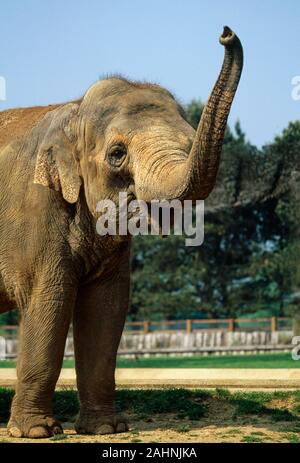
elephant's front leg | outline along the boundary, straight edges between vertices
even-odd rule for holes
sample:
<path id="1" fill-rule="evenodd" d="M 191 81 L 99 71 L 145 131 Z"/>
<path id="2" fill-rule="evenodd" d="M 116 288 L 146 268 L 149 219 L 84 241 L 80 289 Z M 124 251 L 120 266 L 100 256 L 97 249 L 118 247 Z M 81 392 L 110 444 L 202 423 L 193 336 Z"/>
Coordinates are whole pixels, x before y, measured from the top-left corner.
<path id="1" fill-rule="evenodd" d="M 75 425 L 77 433 L 102 434 L 107 434 L 127 431 L 128 427 L 124 418 L 116 414 L 114 404 L 116 356 L 126 316 L 128 304 L 129 280 L 128 262 L 119 266 L 118 271 L 107 280 L 94 286 L 89 286 L 80 291 L 74 316 L 74 333 L 77 381 L 81 406 L 79 416 Z"/>
<path id="2" fill-rule="evenodd" d="M 66 288 L 63 283 L 51 281 L 44 275 L 43 281 L 34 287 L 31 296 L 31 300 L 22 314 L 21 321 L 20 353 L 18 358 L 17 373 L 18 380 L 11 410 L 11 416 L 7 427 L 9 435 L 16 437 L 44 438 L 58 433 L 62 433 L 62 429 L 59 423 L 52 417 L 52 402 L 55 385 L 57 381 L 62 363 L 65 343 L 75 299 L 75 290 Z"/>

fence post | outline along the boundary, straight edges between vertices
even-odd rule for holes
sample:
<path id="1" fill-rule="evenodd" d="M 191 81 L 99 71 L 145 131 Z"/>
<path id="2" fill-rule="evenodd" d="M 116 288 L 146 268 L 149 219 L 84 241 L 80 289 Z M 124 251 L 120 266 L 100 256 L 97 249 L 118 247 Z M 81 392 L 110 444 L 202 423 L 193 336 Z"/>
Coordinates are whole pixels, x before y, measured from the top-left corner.
<path id="1" fill-rule="evenodd" d="M 274 316 L 272 317 L 271 318 L 271 331 L 273 332 L 277 330 L 277 318 L 278 317 Z"/>
<path id="2" fill-rule="evenodd" d="M 149 332 L 149 321 L 144 321 L 143 324 L 143 330 L 144 334 L 150 333 Z"/>
<path id="3" fill-rule="evenodd" d="M 186 333 L 189 334 L 192 332 L 192 320 L 188 319 L 186 321 Z"/>
<path id="4" fill-rule="evenodd" d="M 235 323 L 234 319 L 229 319 L 228 322 L 228 331 L 230 332 L 234 332 L 235 330 Z"/>

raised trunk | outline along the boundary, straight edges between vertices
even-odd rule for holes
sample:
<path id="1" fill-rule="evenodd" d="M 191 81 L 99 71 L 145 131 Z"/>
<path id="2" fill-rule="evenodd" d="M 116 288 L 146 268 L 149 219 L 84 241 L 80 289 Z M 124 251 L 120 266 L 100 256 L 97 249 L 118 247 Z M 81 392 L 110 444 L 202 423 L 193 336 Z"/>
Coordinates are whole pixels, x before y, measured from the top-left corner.
<path id="1" fill-rule="evenodd" d="M 205 199 L 211 192 L 215 184 L 228 116 L 231 106 L 239 81 L 243 65 L 243 51 L 239 38 L 226 26 L 220 39 L 220 43 L 225 46 L 225 53 L 223 65 L 220 74 L 208 101 L 203 111 L 191 152 L 188 159 L 189 167 L 188 181 L 184 197 L 190 197 L 193 199 Z"/>
<path id="2" fill-rule="evenodd" d="M 219 40 L 221 44 L 225 46 L 225 54 L 222 68 L 218 78 L 207 103 L 203 111 L 196 133 L 192 148 L 186 162 L 178 166 L 176 174 L 173 178 L 168 180 L 166 199 L 170 198 L 191 199 L 205 199 L 211 192 L 215 184 L 227 121 L 230 109 L 239 81 L 243 65 L 243 50 L 239 38 L 225 25 L 224 31 Z M 178 179 L 182 179 L 182 182 L 178 183 Z"/>

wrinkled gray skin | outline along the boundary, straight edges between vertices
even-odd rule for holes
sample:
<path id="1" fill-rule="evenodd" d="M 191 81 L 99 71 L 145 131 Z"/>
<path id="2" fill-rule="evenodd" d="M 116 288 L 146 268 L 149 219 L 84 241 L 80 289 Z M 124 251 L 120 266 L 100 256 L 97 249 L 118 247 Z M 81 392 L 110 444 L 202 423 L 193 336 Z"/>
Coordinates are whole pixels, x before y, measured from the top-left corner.
<path id="1" fill-rule="evenodd" d="M 65 342 L 69 326 L 73 321 L 77 379 L 81 408 L 75 427 L 78 433 L 106 434 L 128 430 L 125 418 L 116 415 L 114 407 L 115 371 L 116 355 L 128 305 L 130 237 L 101 237 L 96 234 L 96 202 L 105 198 L 117 201 L 119 191 L 127 191 L 131 197 L 148 201 L 152 199 L 205 199 L 214 187 L 226 122 L 242 69 L 242 49 L 238 38 L 226 27 L 220 40 L 225 47 L 225 57 L 221 72 L 203 113 L 197 132 L 186 122 L 183 111 L 168 91 L 156 85 L 135 83 L 119 78 L 112 78 L 95 83 L 81 100 L 48 108 L 31 108 L 0 113 L 0 126 L 7 136 L 0 138 L 0 176 L 1 192 L 0 215 L 0 293 L 1 307 L 7 310 L 17 305 L 21 313 L 21 336 L 18 363 L 18 381 L 8 426 L 8 433 L 15 437 L 44 437 L 61 432 L 61 427 L 52 417 L 51 401 L 62 363 Z"/>

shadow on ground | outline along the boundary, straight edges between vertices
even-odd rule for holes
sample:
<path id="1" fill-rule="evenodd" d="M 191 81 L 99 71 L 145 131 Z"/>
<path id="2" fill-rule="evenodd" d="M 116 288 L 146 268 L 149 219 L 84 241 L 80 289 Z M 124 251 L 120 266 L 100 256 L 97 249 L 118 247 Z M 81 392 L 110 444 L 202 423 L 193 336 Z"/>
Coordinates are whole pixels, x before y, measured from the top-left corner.
<path id="1" fill-rule="evenodd" d="M 169 390 L 117 390 L 117 410 L 128 416 L 131 430 L 127 433 L 105 436 L 81 436 L 76 434 L 73 429 L 73 424 L 78 408 L 77 391 L 68 390 L 56 392 L 54 402 L 54 409 L 56 417 L 62 421 L 65 431 L 65 435 L 41 440 L 45 442 L 185 442 L 293 442 L 300 443 L 300 391 L 256 392 L 239 392 L 231 393 L 227 390 L 206 391 L 202 390 L 173 389 Z M 11 390 L 1 389 L 0 394 L 0 420 L 3 424 L 0 429 L 0 442 L 7 442 L 16 441 L 6 436 L 5 423 L 8 418 L 10 402 L 13 394 Z M 31 442 L 31 439 L 22 439 L 21 442 Z"/>

